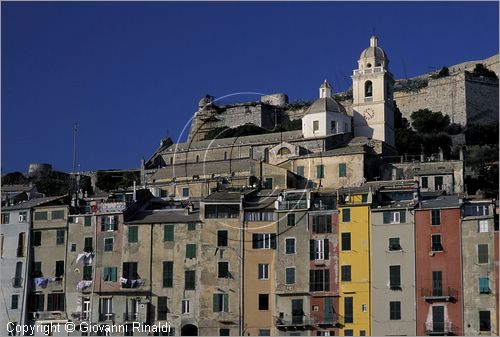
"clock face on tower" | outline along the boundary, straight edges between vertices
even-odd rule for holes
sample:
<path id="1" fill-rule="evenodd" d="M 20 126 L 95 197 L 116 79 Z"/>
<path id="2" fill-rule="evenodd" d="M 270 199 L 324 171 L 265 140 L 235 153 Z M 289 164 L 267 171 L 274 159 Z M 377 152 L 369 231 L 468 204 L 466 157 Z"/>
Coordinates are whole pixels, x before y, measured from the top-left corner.
<path id="1" fill-rule="evenodd" d="M 363 117 L 367 120 L 368 120 L 372 119 L 375 115 L 375 111 L 371 108 L 366 108 L 368 109 L 365 109 L 363 113 Z"/>

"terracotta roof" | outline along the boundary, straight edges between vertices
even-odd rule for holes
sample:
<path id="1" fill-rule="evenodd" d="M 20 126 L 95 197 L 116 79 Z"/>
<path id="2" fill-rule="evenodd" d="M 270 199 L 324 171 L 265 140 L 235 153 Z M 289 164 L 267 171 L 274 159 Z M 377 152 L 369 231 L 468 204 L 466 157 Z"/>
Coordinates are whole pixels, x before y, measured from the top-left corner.
<path id="1" fill-rule="evenodd" d="M 44 205 L 44 204 L 52 202 L 63 198 L 66 197 L 65 195 L 63 196 L 57 196 L 49 197 L 37 198 L 33 199 L 14 205 L 2 208 L 2 211 L 7 210 L 29 209 L 30 208 Z"/>

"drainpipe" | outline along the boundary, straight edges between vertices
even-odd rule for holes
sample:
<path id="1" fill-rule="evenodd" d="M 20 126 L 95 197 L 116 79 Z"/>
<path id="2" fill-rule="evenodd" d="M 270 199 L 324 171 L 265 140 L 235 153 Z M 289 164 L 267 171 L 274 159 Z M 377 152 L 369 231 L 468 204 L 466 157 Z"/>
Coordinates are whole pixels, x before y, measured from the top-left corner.
<path id="1" fill-rule="evenodd" d="M 244 269 L 244 242 L 243 238 L 244 234 L 243 223 L 244 216 L 243 209 L 243 194 L 240 200 L 240 231 L 239 236 L 240 252 L 239 256 L 241 256 L 241 263 L 238 264 L 239 274 L 238 282 L 239 294 L 239 304 L 240 308 L 239 315 L 239 335 L 243 337 L 244 317 L 244 279 L 243 275 Z"/>

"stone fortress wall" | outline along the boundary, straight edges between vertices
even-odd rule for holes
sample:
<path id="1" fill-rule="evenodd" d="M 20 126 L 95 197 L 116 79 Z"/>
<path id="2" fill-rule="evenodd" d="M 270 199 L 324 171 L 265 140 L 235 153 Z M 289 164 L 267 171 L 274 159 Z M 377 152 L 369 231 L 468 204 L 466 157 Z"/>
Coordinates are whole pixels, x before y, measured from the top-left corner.
<path id="1" fill-rule="evenodd" d="M 428 79 L 428 86 L 421 89 L 409 92 L 398 91 L 394 93 L 394 98 L 404 117 L 411 121 L 410 114 L 415 111 L 426 108 L 433 111 L 440 111 L 450 117 L 451 122 L 465 126 L 469 123 L 478 122 L 485 123 L 498 122 L 499 107 L 498 86 L 498 81 L 473 77 L 464 71 L 471 72 L 477 63 L 482 63 L 489 69 L 499 75 L 499 56 L 498 54 L 483 60 L 470 61 L 448 67 L 451 75 L 440 78 L 430 78 L 428 73 L 414 77 Z M 251 123 L 267 129 L 272 129 L 277 121 L 299 119 L 304 115 L 307 107 L 289 107 L 288 98 L 285 94 L 274 94 L 261 97 L 260 102 L 251 102 L 200 109 L 193 120 L 189 136 L 189 140 L 201 140 L 207 132 L 215 128 L 224 126 L 235 127 L 247 123 Z M 346 109 L 347 113 L 352 115 L 352 100 L 347 99 L 340 102 Z"/>

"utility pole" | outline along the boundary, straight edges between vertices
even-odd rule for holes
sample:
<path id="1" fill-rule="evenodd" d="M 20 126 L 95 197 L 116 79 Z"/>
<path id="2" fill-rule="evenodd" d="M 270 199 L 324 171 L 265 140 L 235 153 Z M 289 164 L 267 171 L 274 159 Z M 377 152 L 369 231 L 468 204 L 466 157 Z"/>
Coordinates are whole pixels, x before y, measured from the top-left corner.
<path id="1" fill-rule="evenodd" d="M 72 169 L 73 173 L 76 173 L 76 138 L 78 129 L 78 125 L 79 124 L 75 123 L 73 129 L 73 164 Z"/>

